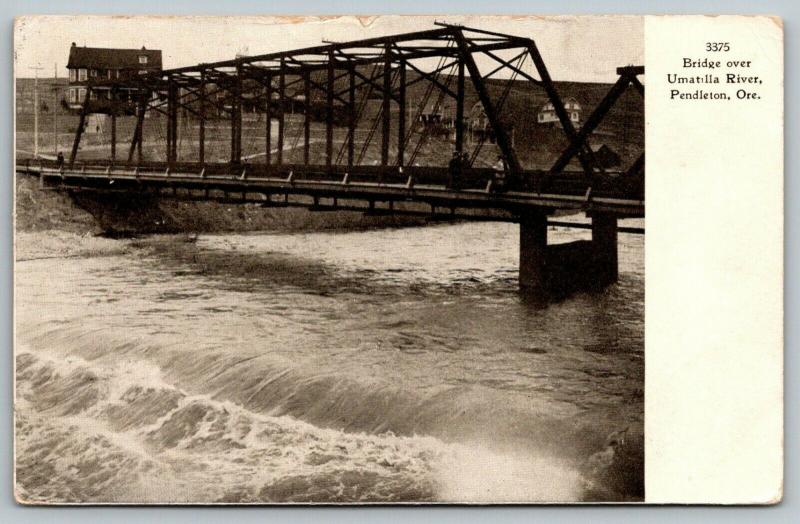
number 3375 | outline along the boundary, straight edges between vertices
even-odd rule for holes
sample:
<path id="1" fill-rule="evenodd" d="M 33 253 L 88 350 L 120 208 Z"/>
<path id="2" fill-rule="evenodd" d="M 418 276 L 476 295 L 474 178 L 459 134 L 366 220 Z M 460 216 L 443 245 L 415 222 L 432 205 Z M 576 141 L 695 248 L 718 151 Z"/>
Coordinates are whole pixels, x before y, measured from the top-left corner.
<path id="1" fill-rule="evenodd" d="M 730 51 L 730 46 L 728 42 L 706 42 L 706 52 L 726 52 Z"/>

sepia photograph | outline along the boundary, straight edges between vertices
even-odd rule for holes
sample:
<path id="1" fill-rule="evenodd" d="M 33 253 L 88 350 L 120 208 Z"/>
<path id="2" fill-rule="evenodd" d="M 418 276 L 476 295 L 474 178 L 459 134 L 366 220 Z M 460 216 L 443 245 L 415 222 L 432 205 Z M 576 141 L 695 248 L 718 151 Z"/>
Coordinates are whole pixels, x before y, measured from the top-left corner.
<path id="1" fill-rule="evenodd" d="M 643 502 L 645 498 L 645 115 L 644 18 L 640 16 L 410 16 L 250 17 L 20 16 L 14 26 L 15 152 L 14 243 L 14 479 L 16 500 L 23 504 L 495 504 Z"/>

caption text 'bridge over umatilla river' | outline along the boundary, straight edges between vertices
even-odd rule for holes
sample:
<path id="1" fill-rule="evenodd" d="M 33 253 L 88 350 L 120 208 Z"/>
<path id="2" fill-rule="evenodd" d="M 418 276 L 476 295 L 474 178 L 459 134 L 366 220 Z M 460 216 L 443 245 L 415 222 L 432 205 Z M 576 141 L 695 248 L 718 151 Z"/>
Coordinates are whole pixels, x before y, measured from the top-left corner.
<path id="1" fill-rule="evenodd" d="M 629 86 L 643 96 L 643 66 L 618 67 L 618 80 L 577 130 L 532 39 L 438 22 L 435 29 L 253 56 L 112 79 L 89 79 L 70 155 L 66 160 L 18 162 L 17 172 L 38 176 L 43 187 L 89 194 L 98 199 L 175 198 L 261 204 L 267 206 L 305 206 L 317 211 L 356 210 L 379 214 L 418 214 L 470 220 L 499 220 L 520 222 L 520 286 L 548 290 L 564 286 L 601 287 L 617 279 L 617 231 L 643 232 L 634 228 L 618 228 L 618 218 L 644 217 L 644 153 L 624 169 L 604 169 L 587 140 Z M 544 90 L 568 144 L 547 169 L 525 169 L 518 156 L 512 126 L 502 110 L 514 82 Z M 547 246 L 548 216 L 583 211 L 591 218 L 592 240 Z M 110 152 L 106 158 L 78 158 L 88 115 L 101 112 L 110 116 Z M 117 118 L 124 115 L 136 117 L 126 155 L 118 159 Z M 477 139 L 465 123 L 465 112 L 479 107 L 485 126 Z M 421 119 L 448 106 L 453 112 L 446 126 L 420 125 Z M 213 158 L 210 149 L 220 144 L 210 135 L 223 129 L 226 158 Z M 259 153 L 245 154 L 254 141 L 260 142 Z M 499 160 L 493 167 L 485 158 L 487 150 Z M 478 99 L 474 107 L 465 109 L 467 96 Z"/>

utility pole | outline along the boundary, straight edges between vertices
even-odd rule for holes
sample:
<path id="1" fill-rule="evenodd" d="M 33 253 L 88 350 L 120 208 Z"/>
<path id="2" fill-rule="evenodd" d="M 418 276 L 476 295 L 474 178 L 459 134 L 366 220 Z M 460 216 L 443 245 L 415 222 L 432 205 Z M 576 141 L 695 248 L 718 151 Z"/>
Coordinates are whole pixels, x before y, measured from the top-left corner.
<path id="1" fill-rule="evenodd" d="M 34 90 L 34 151 L 33 155 L 36 159 L 38 156 L 38 117 L 39 109 L 38 76 L 38 71 L 44 69 L 38 66 L 30 68 L 35 71 Z"/>

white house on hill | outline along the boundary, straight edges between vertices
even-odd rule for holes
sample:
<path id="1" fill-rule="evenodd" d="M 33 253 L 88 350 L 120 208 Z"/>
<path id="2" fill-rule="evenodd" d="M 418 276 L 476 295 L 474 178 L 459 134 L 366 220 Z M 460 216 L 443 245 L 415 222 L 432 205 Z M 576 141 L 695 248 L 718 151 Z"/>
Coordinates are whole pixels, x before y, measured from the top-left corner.
<path id="1" fill-rule="evenodd" d="M 552 103 L 548 102 L 542 106 L 537 115 L 537 123 L 541 124 L 560 123 L 558 116 Z M 575 98 L 570 97 L 562 101 L 571 121 L 576 124 L 580 123 L 582 115 L 582 108 Z"/>

